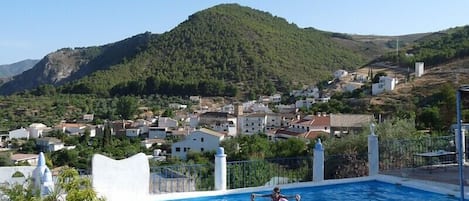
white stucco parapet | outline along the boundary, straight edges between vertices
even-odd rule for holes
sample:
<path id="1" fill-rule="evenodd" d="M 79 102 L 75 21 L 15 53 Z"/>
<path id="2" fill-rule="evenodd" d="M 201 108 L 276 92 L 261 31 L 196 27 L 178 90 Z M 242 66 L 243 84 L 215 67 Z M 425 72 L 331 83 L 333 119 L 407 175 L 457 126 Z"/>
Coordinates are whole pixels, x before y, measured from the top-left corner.
<path id="1" fill-rule="evenodd" d="M 94 154 L 92 161 L 92 181 L 94 189 L 96 190 L 99 196 L 104 196 L 109 201 L 134 200 L 147 200 L 149 196 L 149 192 L 150 172 L 148 159 L 142 152 L 126 159 L 120 160 L 115 160 L 99 154 Z"/>

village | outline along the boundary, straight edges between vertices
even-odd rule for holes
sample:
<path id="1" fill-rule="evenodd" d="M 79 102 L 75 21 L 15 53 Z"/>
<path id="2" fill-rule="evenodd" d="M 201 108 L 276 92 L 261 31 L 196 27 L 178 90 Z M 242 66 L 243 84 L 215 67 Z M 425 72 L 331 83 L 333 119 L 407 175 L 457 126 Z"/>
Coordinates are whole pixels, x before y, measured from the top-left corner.
<path id="1" fill-rule="evenodd" d="M 219 147 L 221 141 L 241 135 L 265 134 L 269 140 L 284 140 L 293 137 L 307 141 L 322 137 L 338 137 L 359 132 L 365 126 L 376 120 L 373 114 L 330 114 L 323 112 L 303 116 L 299 111 L 303 108 L 307 109 L 318 103 L 328 103 L 332 94 L 321 91 L 314 85 L 291 91 L 289 95 L 296 100 L 294 104 L 281 104 L 282 95 L 261 96 L 257 99 L 240 103 L 226 103 L 225 99 L 196 96 L 190 96 L 191 108 L 187 105 L 176 103 L 170 103 L 167 107 L 175 112 L 172 117 L 155 115 L 146 107 L 140 107 L 138 116 L 134 119 L 124 119 L 107 122 L 111 129 L 111 135 L 139 139 L 141 146 L 150 149 L 164 145 L 170 145 L 171 149 L 165 150 L 158 149 L 150 150 L 154 155 L 147 156 L 154 160 L 163 161 L 168 157 L 185 159 L 189 151 L 195 152 L 214 151 Z M 74 145 L 68 145 L 56 137 L 51 137 L 47 134 L 52 131 L 59 131 L 71 136 L 83 136 L 87 131 L 90 138 L 103 135 L 105 125 L 93 125 L 94 114 L 83 114 L 82 119 L 72 123 L 64 121 L 57 125 L 49 127 L 41 123 L 33 123 L 29 127 L 16 129 L 0 136 L 2 151 L 8 151 L 12 146 L 11 141 L 23 139 L 35 139 L 37 150 L 45 152 L 53 152 L 65 149 L 74 149 Z M 363 72 L 348 73 L 344 70 L 339 70 L 333 73 L 334 80 L 330 81 L 331 87 L 336 90 L 348 92 L 358 89 L 368 81 L 367 75 Z M 399 81 L 397 77 L 381 76 L 378 83 L 372 83 L 372 95 L 394 90 Z M 38 154 L 25 154 L 17 153 L 10 156 L 14 165 L 26 162 L 31 165 L 37 165 Z M 423 72 L 423 63 L 419 62 L 415 66 L 416 76 L 421 76 Z M 166 139 L 180 139 L 173 143 Z M 405 79 L 402 75 L 399 79 Z"/>

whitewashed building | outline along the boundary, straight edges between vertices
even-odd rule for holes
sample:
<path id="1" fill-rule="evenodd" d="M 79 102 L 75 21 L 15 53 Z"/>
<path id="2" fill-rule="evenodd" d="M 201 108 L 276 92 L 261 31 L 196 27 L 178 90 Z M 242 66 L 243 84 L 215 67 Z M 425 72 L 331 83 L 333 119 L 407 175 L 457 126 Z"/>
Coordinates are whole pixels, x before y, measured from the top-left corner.
<path id="1" fill-rule="evenodd" d="M 30 125 L 28 129 L 30 134 L 30 137 L 33 138 L 38 138 L 43 136 L 43 131 L 47 129 L 47 126 L 41 123 L 34 123 Z"/>
<path id="2" fill-rule="evenodd" d="M 221 133 L 207 129 L 203 128 L 192 132 L 183 140 L 172 144 L 171 148 L 173 157 L 177 157 L 182 159 L 186 159 L 187 154 L 189 151 L 196 152 L 215 151 L 219 146 L 221 141 L 224 139 L 225 135 Z"/>
<path id="3" fill-rule="evenodd" d="M 138 128 L 128 128 L 130 129 L 126 129 L 126 136 L 129 137 L 136 137 L 140 136 L 141 132 L 140 134 L 140 129 Z"/>
<path id="4" fill-rule="evenodd" d="M 266 129 L 267 118 L 267 114 L 265 113 L 251 113 L 253 114 L 248 114 L 238 117 L 239 124 L 240 130 L 241 133 L 250 135 L 258 133 L 265 133 Z"/>
<path id="5" fill-rule="evenodd" d="M 25 139 L 29 139 L 30 135 L 29 131 L 28 130 L 24 128 L 19 128 L 21 129 L 17 129 L 15 130 L 9 131 L 9 139 L 20 139 L 24 138 Z"/>
<path id="6" fill-rule="evenodd" d="M 379 83 L 373 83 L 372 86 L 372 95 L 377 95 L 386 91 L 390 91 L 394 90 L 396 85 L 398 82 L 396 78 L 394 78 L 386 76 L 381 76 L 379 79 Z"/>
<path id="7" fill-rule="evenodd" d="M 149 139 L 165 139 L 167 135 L 168 128 L 166 127 L 149 127 Z"/>
<path id="8" fill-rule="evenodd" d="M 296 108 L 300 108 L 304 107 L 307 108 L 311 108 L 316 102 L 314 98 L 307 98 L 303 100 L 298 100 L 295 102 L 295 106 Z"/>
<path id="9" fill-rule="evenodd" d="M 415 77 L 421 77 L 424 73 L 424 62 L 416 62 L 415 65 Z"/>
<path id="10" fill-rule="evenodd" d="M 58 139 L 57 138 L 49 137 L 43 137 L 45 138 L 40 138 L 36 139 L 36 144 L 39 149 L 40 150 L 46 152 L 54 152 L 65 148 L 64 143 Z"/>

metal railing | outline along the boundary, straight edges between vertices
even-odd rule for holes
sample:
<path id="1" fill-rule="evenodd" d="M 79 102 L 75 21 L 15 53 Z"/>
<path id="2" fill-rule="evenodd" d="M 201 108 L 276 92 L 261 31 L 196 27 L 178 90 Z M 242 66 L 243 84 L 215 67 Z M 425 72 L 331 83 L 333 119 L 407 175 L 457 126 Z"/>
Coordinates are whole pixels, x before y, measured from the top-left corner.
<path id="1" fill-rule="evenodd" d="M 160 193 L 183 192 L 199 191 L 208 190 L 213 190 L 214 184 L 214 164 L 196 164 L 194 165 L 180 165 L 162 166 L 150 167 L 150 193 L 158 194 Z"/>
<path id="2" fill-rule="evenodd" d="M 324 179 L 332 179 L 351 178 L 367 176 L 369 172 L 368 169 L 368 154 L 351 153 L 347 153 L 349 154 L 329 155 L 325 156 L 324 168 L 325 172 Z"/>
<path id="3" fill-rule="evenodd" d="M 260 160 L 248 161 L 236 161 L 227 163 L 227 188 L 230 189 L 242 188 L 258 186 L 273 186 L 279 184 L 294 183 L 301 182 L 312 181 L 312 170 L 313 164 L 312 157 L 296 157 L 292 158 L 284 158 Z"/>
<path id="4" fill-rule="evenodd" d="M 454 140 L 454 136 L 445 136 L 431 137 L 430 136 L 416 139 L 382 140 L 379 142 L 380 162 L 380 170 L 389 170 L 407 168 L 413 168 L 426 163 L 421 157 L 415 157 L 417 153 L 422 153 L 435 151 L 439 150 L 450 151 L 454 152 L 455 150 Z"/>

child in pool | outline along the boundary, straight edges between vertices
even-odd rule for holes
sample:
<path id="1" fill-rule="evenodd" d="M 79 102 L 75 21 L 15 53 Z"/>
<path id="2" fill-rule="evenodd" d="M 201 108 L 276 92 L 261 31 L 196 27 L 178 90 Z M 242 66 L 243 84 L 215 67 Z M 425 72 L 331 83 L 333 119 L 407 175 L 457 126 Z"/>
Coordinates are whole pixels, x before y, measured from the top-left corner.
<path id="1" fill-rule="evenodd" d="M 301 199 L 300 195 L 299 194 L 293 195 L 289 195 L 289 196 L 281 194 L 280 192 L 280 188 L 278 187 L 274 187 L 273 192 L 270 194 L 251 194 L 251 201 L 254 201 L 255 199 L 255 197 L 270 197 L 272 201 L 288 201 L 287 198 L 294 198 L 297 200 L 295 201 L 300 201 Z"/>

